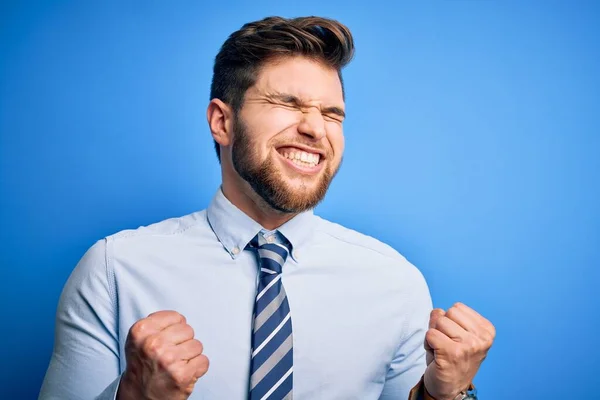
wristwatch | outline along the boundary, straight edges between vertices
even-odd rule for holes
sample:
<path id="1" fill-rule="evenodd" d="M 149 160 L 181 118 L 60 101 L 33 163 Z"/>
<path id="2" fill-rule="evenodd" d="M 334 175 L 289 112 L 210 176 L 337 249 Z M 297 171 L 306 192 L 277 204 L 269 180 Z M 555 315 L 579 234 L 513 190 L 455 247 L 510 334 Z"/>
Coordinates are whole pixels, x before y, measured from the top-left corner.
<path id="1" fill-rule="evenodd" d="M 476 390 L 473 386 L 473 388 L 466 391 L 463 391 L 458 394 L 453 400 L 476 400 L 478 399 Z"/>

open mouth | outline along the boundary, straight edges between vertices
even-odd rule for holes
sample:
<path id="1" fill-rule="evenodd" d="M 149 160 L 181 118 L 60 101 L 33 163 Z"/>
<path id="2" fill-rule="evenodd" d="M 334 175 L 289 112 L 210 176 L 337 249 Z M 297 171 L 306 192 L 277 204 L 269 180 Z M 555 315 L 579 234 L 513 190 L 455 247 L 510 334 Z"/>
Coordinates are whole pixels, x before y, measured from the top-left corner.
<path id="1" fill-rule="evenodd" d="M 283 147 L 276 150 L 290 164 L 304 171 L 315 171 L 323 164 L 324 156 L 320 152 L 301 149 L 296 147 Z"/>

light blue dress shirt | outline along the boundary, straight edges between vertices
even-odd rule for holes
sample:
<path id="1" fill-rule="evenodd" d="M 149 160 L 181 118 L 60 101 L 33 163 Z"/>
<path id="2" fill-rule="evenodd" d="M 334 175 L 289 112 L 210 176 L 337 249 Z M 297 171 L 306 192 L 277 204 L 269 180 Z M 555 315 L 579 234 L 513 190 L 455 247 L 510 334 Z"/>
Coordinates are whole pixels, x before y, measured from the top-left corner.
<path id="1" fill-rule="evenodd" d="M 40 395 L 43 400 L 114 399 L 121 375 L 126 367 L 124 345 L 130 327 L 138 320 L 158 310 L 176 310 L 187 318 L 210 361 L 209 371 L 197 383 L 190 400 L 245 400 L 248 391 L 252 317 L 257 279 L 257 260 L 255 254 L 244 249 L 253 237 L 264 228 L 230 203 L 219 188 L 209 207 L 205 210 L 133 230 L 125 230 L 97 242 L 83 256 L 64 287 L 57 310 L 54 349 Z M 293 251 L 283 267 L 282 280 L 288 297 L 293 323 L 294 399 L 406 400 L 412 387 L 417 384 L 425 370 L 424 338 L 432 305 L 428 287 L 421 273 L 394 249 L 372 238 L 323 219 L 309 211 L 299 215 L 277 229 L 291 243 Z"/>

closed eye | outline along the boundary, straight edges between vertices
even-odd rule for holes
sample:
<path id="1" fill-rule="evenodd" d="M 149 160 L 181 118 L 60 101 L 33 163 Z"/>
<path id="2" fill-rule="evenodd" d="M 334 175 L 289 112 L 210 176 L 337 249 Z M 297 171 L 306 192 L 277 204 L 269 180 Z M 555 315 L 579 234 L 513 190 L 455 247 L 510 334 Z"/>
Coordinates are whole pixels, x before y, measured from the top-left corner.
<path id="1" fill-rule="evenodd" d="M 269 96 L 270 101 L 280 106 L 299 111 L 301 111 L 305 108 L 312 107 L 305 103 L 300 99 L 296 96 L 287 94 L 277 93 Z M 322 115 L 330 120 L 342 123 L 345 118 L 345 112 L 342 108 L 334 106 L 329 106 L 321 109 Z"/>
<path id="2" fill-rule="evenodd" d="M 276 105 L 290 110 L 297 111 L 301 111 L 301 109 L 299 106 L 291 104 L 283 103 L 275 103 Z"/>
<path id="3" fill-rule="evenodd" d="M 343 123 L 343 118 L 336 114 L 323 114 L 324 118 L 333 122 Z"/>
<path id="4" fill-rule="evenodd" d="M 302 105 L 300 101 L 297 97 L 289 95 L 282 95 L 275 98 L 276 102 L 282 105 L 290 108 L 294 108 L 300 110 L 302 106 Z"/>
<path id="5" fill-rule="evenodd" d="M 327 107 L 322 110 L 323 114 L 337 121 L 342 122 L 345 118 L 345 111 L 342 109 L 338 107 Z"/>

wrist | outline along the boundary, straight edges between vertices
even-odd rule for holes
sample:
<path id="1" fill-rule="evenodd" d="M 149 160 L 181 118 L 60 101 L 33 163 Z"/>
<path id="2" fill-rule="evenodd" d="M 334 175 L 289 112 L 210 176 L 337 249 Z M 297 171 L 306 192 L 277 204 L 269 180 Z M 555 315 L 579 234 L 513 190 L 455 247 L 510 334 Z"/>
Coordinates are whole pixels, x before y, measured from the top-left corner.
<path id="1" fill-rule="evenodd" d="M 469 397 L 466 397 L 474 387 L 470 382 L 459 378 L 465 378 L 464 377 L 452 376 L 447 376 L 447 374 L 443 374 L 441 380 L 436 370 L 432 369 L 433 364 L 428 366 L 428 367 L 423 376 L 423 382 L 424 396 L 425 400 L 461 400 L 462 398 L 469 399 Z M 452 378 L 458 378 L 463 382 L 454 379 Z M 478 397 L 472 397 L 475 399 Z"/>
<path id="2" fill-rule="evenodd" d="M 127 370 L 122 374 L 118 388 L 116 396 L 116 400 L 139 400 L 144 398 L 141 392 L 137 387 L 134 380 L 131 375 Z"/>
<path id="3" fill-rule="evenodd" d="M 437 397 L 432 396 L 428 390 L 425 384 L 423 384 L 423 388 L 424 400 L 470 400 L 472 399 L 477 400 L 476 392 L 475 388 L 472 384 L 466 389 L 461 391 L 454 395 L 451 395 L 447 397 L 443 396 Z"/>
<path id="4" fill-rule="evenodd" d="M 472 390 L 474 390 L 474 385 L 469 385 L 469 387 L 463 390 L 450 392 L 450 394 L 440 393 L 436 393 L 434 396 L 429 389 L 428 391 L 427 385 L 424 379 L 423 386 L 423 396 L 424 400 L 460 400 L 477 399 L 477 397 L 468 397 Z"/>

